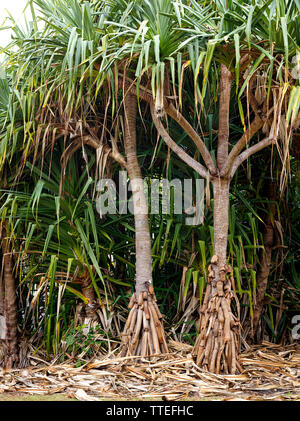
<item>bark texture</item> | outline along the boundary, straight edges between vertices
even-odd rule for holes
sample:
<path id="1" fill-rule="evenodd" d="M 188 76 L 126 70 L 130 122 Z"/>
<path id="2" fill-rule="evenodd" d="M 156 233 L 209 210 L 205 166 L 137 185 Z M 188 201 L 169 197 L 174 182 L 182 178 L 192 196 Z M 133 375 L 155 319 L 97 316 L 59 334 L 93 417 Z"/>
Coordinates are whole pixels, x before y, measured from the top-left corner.
<path id="1" fill-rule="evenodd" d="M 152 282 L 152 255 L 148 216 L 148 205 L 146 201 L 142 176 L 137 157 L 136 138 L 136 127 L 137 101 L 136 97 L 128 92 L 124 100 L 124 127 L 125 131 L 124 136 L 125 149 L 127 161 L 127 169 L 131 185 L 133 200 L 136 240 L 136 293 L 138 297 L 141 292 L 148 291 L 149 286 Z"/>
<path id="2" fill-rule="evenodd" d="M 131 355 L 140 355 L 143 357 L 168 352 L 163 325 L 163 317 L 158 308 L 152 284 L 152 257 L 151 242 L 148 218 L 148 204 L 145 197 L 143 180 L 137 156 L 136 139 L 136 126 L 137 104 L 136 96 L 127 91 L 124 101 L 124 140 L 127 164 L 126 166 L 131 184 L 135 225 L 136 247 L 136 283 L 135 292 L 131 298 L 129 308 L 131 309 L 125 326 L 122 338 L 121 353 L 122 356 Z"/>
<path id="3" fill-rule="evenodd" d="M 2 270 L 2 264 L 0 266 L 0 315 L 4 316 L 5 307 L 5 303 L 4 296 L 5 298 L 4 284 L 4 280 Z M 2 263 L 2 254 L 2 253 L 0 253 L 0 258 Z"/>
<path id="4" fill-rule="evenodd" d="M 13 259 L 9 241 L 6 234 L 6 227 L 4 221 L 1 228 L 2 263 L 3 273 L 4 297 L 4 313 L 6 324 L 6 352 L 4 364 L 6 368 L 10 369 L 15 366 L 16 366 L 19 360 L 19 350 L 17 326 L 17 307 L 16 284 L 13 272 Z"/>
<path id="5" fill-rule="evenodd" d="M 221 171 L 225 165 L 228 155 L 229 124 L 229 115 L 230 95 L 232 80 L 232 76 L 230 72 L 225 65 L 221 64 L 220 88 L 219 111 L 219 120 L 218 139 L 217 162 L 218 169 Z"/>

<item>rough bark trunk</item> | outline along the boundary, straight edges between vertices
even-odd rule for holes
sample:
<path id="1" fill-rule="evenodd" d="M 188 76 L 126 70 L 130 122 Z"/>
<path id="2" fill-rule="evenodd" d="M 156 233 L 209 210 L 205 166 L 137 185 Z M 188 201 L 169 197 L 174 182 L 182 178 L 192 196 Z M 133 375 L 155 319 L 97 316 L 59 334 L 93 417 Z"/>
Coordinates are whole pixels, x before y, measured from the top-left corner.
<path id="1" fill-rule="evenodd" d="M 261 254 L 260 265 L 259 269 L 257 273 L 256 282 L 257 286 L 256 297 L 256 302 L 254 306 L 253 313 L 253 339 L 258 333 L 258 328 L 262 313 L 264 303 L 265 295 L 267 289 L 268 279 L 270 272 L 271 265 L 272 249 L 274 245 L 274 228 L 273 221 L 276 209 L 275 201 L 276 199 L 276 186 L 275 182 L 270 181 L 269 186 L 268 198 L 271 202 L 269 212 L 265 220 L 265 224 L 263 232 L 263 244 L 264 248 Z"/>
<path id="2" fill-rule="evenodd" d="M 5 307 L 4 298 L 5 294 L 4 289 L 4 281 L 2 269 L 2 253 L 0 253 L 1 264 L 0 265 L 0 315 L 4 316 L 4 311 Z"/>
<path id="3" fill-rule="evenodd" d="M 196 357 L 196 361 L 198 365 L 211 372 L 219 373 L 221 372 L 234 374 L 240 367 L 238 360 L 239 348 L 240 348 L 238 331 L 239 321 L 233 314 L 231 310 L 231 302 L 233 295 L 231 288 L 232 273 L 230 269 L 226 264 L 226 259 L 228 232 L 229 192 L 229 181 L 227 180 L 218 178 L 213 181 L 214 197 L 214 254 L 209 267 L 208 281 L 204 299 L 200 312 L 199 334 L 196 341 L 193 352 Z"/>
<path id="4" fill-rule="evenodd" d="M 137 157 L 136 140 L 136 126 L 137 104 L 136 96 L 127 92 L 124 101 L 124 140 L 127 163 L 126 166 L 131 184 L 133 200 L 133 205 L 135 225 L 136 247 L 136 283 L 135 292 L 130 301 L 129 308 L 131 309 L 124 329 L 121 350 L 121 355 L 137 355 L 146 356 L 168 352 L 163 326 L 163 317 L 158 308 L 152 284 L 152 257 L 151 242 L 148 218 L 148 204 L 144 192 L 144 186 L 142 176 Z"/>
<path id="5" fill-rule="evenodd" d="M 229 220 L 229 184 L 228 180 L 216 179 L 213 184 L 214 204 L 214 212 L 213 216 L 214 220 L 214 254 L 218 256 L 218 263 L 215 267 L 215 281 L 212 285 L 212 294 L 216 293 L 216 284 L 220 278 L 220 272 L 222 267 L 223 269 L 226 263 L 227 245 L 228 236 Z"/>
<path id="6" fill-rule="evenodd" d="M 7 239 L 5 221 L 1 228 L 2 256 L 3 279 L 4 291 L 4 313 L 6 325 L 6 352 L 4 364 L 6 368 L 10 369 L 14 366 L 16 366 L 19 360 L 18 349 L 17 315 L 17 308 L 16 285 L 13 270 L 13 260 L 9 240 Z"/>

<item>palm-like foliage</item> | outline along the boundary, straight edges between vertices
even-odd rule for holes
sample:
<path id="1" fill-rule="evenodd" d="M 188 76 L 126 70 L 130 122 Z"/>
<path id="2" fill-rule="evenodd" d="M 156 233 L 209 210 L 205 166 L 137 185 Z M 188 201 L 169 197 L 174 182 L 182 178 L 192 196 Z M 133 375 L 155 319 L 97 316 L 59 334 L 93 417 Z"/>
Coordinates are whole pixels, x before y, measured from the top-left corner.
<path id="1" fill-rule="evenodd" d="M 32 176 L 27 175 L 27 187 L 22 191 L 14 190 L 2 191 L 1 219 L 7 219 L 7 233 L 11 239 L 15 253 L 15 271 L 19 278 L 19 294 L 26 298 L 27 305 L 24 309 L 23 322 L 24 330 L 31 322 L 38 339 L 42 331 L 48 351 L 56 351 L 62 335 L 69 327 L 70 321 L 73 316 L 74 306 L 77 300 L 85 304 L 86 317 L 97 316 L 100 327 L 107 333 L 116 334 L 120 328 L 119 316 L 113 308 L 115 289 L 114 284 L 131 288 L 131 281 L 117 279 L 115 274 L 118 261 L 130 268 L 133 264 L 127 260 L 130 254 L 130 245 L 134 244 L 130 235 L 126 235 L 127 227 L 123 233 L 115 229 L 116 220 L 113 215 L 108 219 L 101 221 L 95 209 L 95 202 L 91 199 L 93 191 L 92 179 L 87 177 L 85 169 L 79 178 L 74 158 L 68 166 L 62 193 L 61 188 L 61 172 L 56 162 L 51 162 L 51 173 L 44 172 L 49 170 L 45 162 L 43 172 L 36 168 L 32 168 Z M 89 306 L 97 297 L 99 305 L 89 312 Z M 94 163 L 92 157 L 89 164 L 90 171 Z"/>
<path id="2" fill-rule="evenodd" d="M 177 95 L 181 105 L 183 74 L 190 69 L 194 75 L 194 102 L 204 105 L 207 80 L 216 92 L 218 79 L 216 75 L 214 62 L 226 64 L 236 75 L 238 104 L 243 123 L 247 112 L 241 103 L 252 76 L 263 71 L 267 74 L 262 81 L 269 98 L 274 76 L 279 88 L 281 83 L 294 84 L 288 72 L 292 70 L 291 60 L 297 52 L 298 32 L 296 2 L 287 6 L 284 1 L 263 3 L 241 2 L 230 2 L 227 6 L 217 2 L 210 2 L 205 8 L 200 1 L 191 3 L 163 1 L 144 2 L 136 1 L 129 4 L 123 1 L 93 2 L 79 2 L 35 0 L 34 4 L 43 12 L 44 30 L 39 30 L 38 17 L 33 16 L 34 22 L 26 32 L 15 26 L 15 43 L 19 48 L 17 52 L 9 55 L 9 67 L 17 61 L 19 65 L 13 83 L 16 89 L 12 99 L 22 98 L 21 106 L 24 118 L 25 137 L 32 148 L 38 148 L 55 134 L 70 132 L 73 136 L 85 134 L 84 125 L 96 119 L 95 106 L 104 82 L 109 81 L 105 91 L 106 100 L 113 101 L 112 113 L 118 110 L 116 83 L 125 68 L 129 68 L 131 77 L 136 80 L 138 93 L 140 83 L 148 85 L 153 96 L 158 100 L 157 107 L 162 106 L 161 90 L 166 78 L 170 80 L 173 94 Z M 289 108 L 285 110 L 288 119 L 296 117 L 299 106 L 298 88 L 294 88 Z M 245 78 L 240 84 L 243 67 L 250 66 Z M 71 116 L 82 121 L 79 126 L 72 125 Z M 289 85 L 285 85 L 281 100 L 289 90 Z M 200 77 L 202 88 L 197 84 Z"/>
<path id="3" fill-rule="evenodd" d="M 153 0 L 144 2 L 136 0 L 128 4 L 122 0 L 106 1 L 35 0 L 31 2 L 40 8 L 45 22 L 43 28 L 39 27 L 39 21 L 33 12 L 33 23 L 24 31 L 16 26 L 14 44 L 18 50 L 9 52 L 6 66 L 14 89 L 9 90 L 9 112 L 4 118 L 10 115 L 11 130 L 2 131 L 1 148 L 12 156 L 15 150 L 23 150 L 22 165 L 31 151 L 34 155 L 33 163 L 54 145 L 55 140 L 64 138 L 66 162 L 81 145 L 89 145 L 104 154 L 104 163 L 108 155 L 116 155 L 122 163 L 122 121 L 119 117 L 120 105 L 123 99 L 122 89 L 136 95 L 140 101 L 140 113 L 144 119 L 147 115 L 147 109 L 143 104 L 144 100 L 151 105 L 152 119 L 159 133 L 170 148 L 174 152 L 199 175 L 213 182 L 216 175 L 225 180 L 231 179 L 239 166 L 254 153 L 272 144 L 276 147 L 283 165 L 281 188 L 286 184 L 289 167 L 288 155 L 292 126 L 296 123 L 300 102 L 299 87 L 293 71 L 293 57 L 298 53 L 299 35 L 299 2 L 273 1 L 248 1 L 210 2 Z M 230 127 L 230 143 L 226 163 L 221 169 L 218 161 L 221 120 L 226 94 L 218 101 L 218 92 L 229 73 L 233 75 L 231 83 L 235 88 L 227 102 L 237 102 L 231 107 L 228 123 L 224 119 L 226 139 Z M 237 268 L 241 266 L 240 247 L 234 245 L 235 217 L 232 210 L 230 222 L 229 251 L 238 261 Z M 17 137 L 14 123 L 17 112 L 23 121 L 20 127 L 25 139 Z M 177 224 L 170 251 L 170 259 L 178 242 L 180 229 Z M 167 238 L 171 223 L 167 223 L 160 264 L 166 252 Z M 254 237 L 258 237 L 256 230 L 252 209 L 249 217 Z M 168 132 L 163 127 L 164 110 L 169 117 Z M 153 247 L 157 254 L 162 244 L 158 238 Z M 234 194 L 244 203 L 243 193 L 236 190 Z M 251 248 L 252 244 L 240 225 L 240 230 Z M 188 154 L 196 144 L 195 160 Z M 204 245 L 200 243 L 200 252 L 205 256 Z M 265 133 L 265 138 L 260 141 L 259 132 Z M 239 268 L 236 272 L 236 281 L 239 282 Z M 212 237 L 212 242 L 216 247 L 216 239 Z M 191 279 L 191 270 L 186 277 Z"/>

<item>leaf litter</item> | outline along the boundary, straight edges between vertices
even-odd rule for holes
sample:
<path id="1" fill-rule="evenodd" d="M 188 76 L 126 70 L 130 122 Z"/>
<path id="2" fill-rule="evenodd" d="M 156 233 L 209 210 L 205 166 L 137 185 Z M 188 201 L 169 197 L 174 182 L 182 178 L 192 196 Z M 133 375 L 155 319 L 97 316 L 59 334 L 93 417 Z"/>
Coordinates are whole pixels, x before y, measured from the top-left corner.
<path id="1" fill-rule="evenodd" d="M 192 346 L 175 341 L 169 341 L 170 353 L 159 356 L 144 358 L 134 356 L 116 357 L 113 353 L 87 362 L 79 367 L 75 367 L 73 359 L 57 364 L 57 359 L 50 363 L 34 356 L 28 356 L 31 365 L 22 369 L 0 370 L 0 389 L 1 393 L 55 394 L 62 393 L 82 401 L 93 401 L 111 399 L 116 400 L 120 399 L 135 400 L 153 399 L 158 400 L 226 400 L 300 400 L 300 345 L 296 343 L 283 347 L 279 345 L 267 342 L 253 346 L 241 354 L 240 361 L 244 370 L 238 375 L 213 374 L 198 367 L 191 356 Z"/>

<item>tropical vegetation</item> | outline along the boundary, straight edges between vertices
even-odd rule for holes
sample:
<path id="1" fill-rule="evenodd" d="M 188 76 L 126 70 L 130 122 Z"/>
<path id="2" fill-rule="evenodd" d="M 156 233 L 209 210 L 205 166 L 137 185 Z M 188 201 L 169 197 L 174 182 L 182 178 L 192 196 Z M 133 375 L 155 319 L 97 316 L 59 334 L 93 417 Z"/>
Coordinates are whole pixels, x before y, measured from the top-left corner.
<path id="1" fill-rule="evenodd" d="M 168 354 L 168 337 L 192 343 L 196 364 L 214 373 L 234 373 L 241 370 L 239 354 L 246 345 L 267 338 L 272 341 L 291 342 L 291 318 L 299 309 L 299 153 L 300 96 L 299 77 L 299 2 L 283 0 L 174 0 L 90 0 L 29 0 L 32 17 L 24 29 L 12 21 L 13 39 L 5 49 L 0 84 L 0 139 L 2 275 L 0 285 L 0 312 L 3 322 L 4 365 L 10 367 L 19 363 L 21 342 L 29 339 L 32 347 L 64 357 L 68 347 L 77 343 L 71 333 L 80 325 L 90 332 L 98 332 L 100 340 L 92 353 L 105 352 L 112 347 L 124 356 L 135 355 L 145 357 Z M 151 214 L 143 180 L 205 180 L 205 208 L 203 224 L 185 225 L 185 216 L 171 212 Z M 126 171 L 132 194 L 133 214 L 122 213 L 99 215 L 96 207 L 99 181 L 110 178 L 118 184 L 120 170 Z"/>

